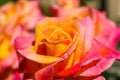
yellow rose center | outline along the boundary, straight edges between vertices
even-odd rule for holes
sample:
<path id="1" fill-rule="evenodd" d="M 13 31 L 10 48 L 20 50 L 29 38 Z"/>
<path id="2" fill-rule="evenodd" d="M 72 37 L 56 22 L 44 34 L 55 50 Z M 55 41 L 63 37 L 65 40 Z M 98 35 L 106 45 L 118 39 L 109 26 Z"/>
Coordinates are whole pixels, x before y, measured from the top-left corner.
<path id="1" fill-rule="evenodd" d="M 40 52 L 41 55 L 41 52 L 43 52 L 44 49 L 44 53 L 42 53 L 43 54 L 51 56 L 62 56 L 63 53 L 66 49 L 72 40 L 70 35 L 66 32 L 60 28 L 58 27 L 51 26 L 46 28 L 45 28 L 43 32 L 44 36 L 44 39 L 41 40 L 38 47 L 37 52 Z"/>

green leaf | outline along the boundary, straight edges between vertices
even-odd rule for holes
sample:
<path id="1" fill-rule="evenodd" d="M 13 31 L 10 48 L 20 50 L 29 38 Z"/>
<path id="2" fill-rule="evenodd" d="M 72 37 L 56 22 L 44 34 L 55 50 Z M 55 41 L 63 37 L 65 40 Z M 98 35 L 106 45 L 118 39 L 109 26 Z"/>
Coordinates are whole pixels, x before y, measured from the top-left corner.
<path id="1" fill-rule="evenodd" d="M 8 2 L 15 2 L 17 0 L 0 0 L 0 6 L 1 6 Z"/>

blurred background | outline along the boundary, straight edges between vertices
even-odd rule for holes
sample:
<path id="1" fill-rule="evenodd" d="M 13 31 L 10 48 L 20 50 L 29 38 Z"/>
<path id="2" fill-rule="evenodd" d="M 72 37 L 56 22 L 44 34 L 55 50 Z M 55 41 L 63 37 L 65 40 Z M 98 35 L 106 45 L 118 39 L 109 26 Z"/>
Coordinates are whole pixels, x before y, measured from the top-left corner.
<path id="1" fill-rule="evenodd" d="M 88 5 L 93 7 L 101 11 L 107 12 L 106 13 L 107 17 L 113 21 L 119 26 L 120 26 L 120 0 L 80 0 L 81 5 L 84 6 Z M 110 68 L 106 71 L 103 73 L 102 74 L 106 79 L 107 80 L 120 80 L 120 62 L 117 61 L 115 62 L 114 63 L 111 68 Z M 43 10 L 46 14 L 47 15 L 49 15 L 49 10 L 48 12 L 47 7 L 51 4 L 55 4 L 55 0 L 50 0 L 49 4 L 48 1 L 49 0 L 42 0 L 42 4 Z M 1 6 L 6 3 L 9 2 L 13 1 L 11 2 L 15 2 L 18 0 L 0 0 L 0 6 Z M 120 52 L 120 41 L 117 47 L 117 51 L 118 49 Z"/>

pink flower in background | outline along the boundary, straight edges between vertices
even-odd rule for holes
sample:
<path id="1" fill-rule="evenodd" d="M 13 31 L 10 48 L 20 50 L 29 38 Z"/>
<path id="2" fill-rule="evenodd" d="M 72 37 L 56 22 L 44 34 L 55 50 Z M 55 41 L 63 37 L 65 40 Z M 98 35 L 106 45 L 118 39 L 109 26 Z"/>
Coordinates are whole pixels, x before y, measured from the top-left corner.
<path id="1" fill-rule="evenodd" d="M 0 49 L 0 79 L 4 80 L 5 79 L 12 80 L 16 80 L 18 79 L 19 80 L 22 78 L 21 74 L 19 74 L 17 70 L 18 70 L 18 61 L 16 53 L 14 47 L 14 41 L 17 36 L 28 36 L 31 34 L 23 30 L 22 29 L 20 26 L 18 26 L 14 29 L 9 30 L 9 31 L 7 34 L 5 29 L 4 28 L 0 34 L 0 46 L 1 44 Z M 15 79 L 14 79 L 16 75 L 17 76 L 19 76 Z"/>
<path id="2" fill-rule="evenodd" d="M 10 28 L 13 27 L 11 28 L 18 26 L 16 25 L 20 25 L 24 28 L 22 29 L 28 29 L 26 30 L 30 29 L 34 29 L 35 26 L 38 21 L 43 18 L 43 15 L 40 10 L 39 6 L 39 2 L 35 0 L 36 1 L 31 1 L 21 0 L 15 3 L 8 3 L 4 5 L 0 8 L 0 16 L 1 14 L 0 19 L 0 23 L 1 27 L 4 27 L 9 26 Z"/>
<path id="3" fill-rule="evenodd" d="M 81 6 L 73 8 L 66 8 L 59 6 L 54 6 L 54 5 L 51 7 L 50 8 L 52 12 L 53 13 L 58 17 L 59 17 L 69 20 L 80 20 L 87 16 L 90 16 L 94 23 L 95 27 L 95 35 L 94 35 L 96 39 L 103 43 L 107 46 L 112 47 L 110 48 L 115 48 L 118 42 L 118 40 L 119 32 L 116 24 L 108 19 L 105 14 L 104 12 L 97 11 L 96 9 L 89 7 L 85 6 L 87 7 L 81 7 Z M 77 4 L 71 4 L 71 6 L 75 6 Z M 68 5 L 67 3 L 66 6 Z"/>
<path id="4" fill-rule="evenodd" d="M 33 34 L 28 31 L 30 30 L 34 30 L 35 27 L 37 22 L 41 20 L 43 17 L 43 15 L 40 10 L 38 1 L 31 1 L 21 0 L 15 3 L 8 3 L 2 6 L 1 5 L 0 12 L 0 79 L 5 80 L 3 79 L 12 80 L 20 80 L 22 79 L 22 75 L 18 73 L 18 61 L 16 53 L 14 47 L 14 41 L 17 36 L 30 36 Z"/>
<path id="5" fill-rule="evenodd" d="M 120 60 L 120 54 L 116 51 L 106 46 L 105 45 L 94 38 L 95 33 L 95 29 L 94 25 L 92 21 L 89 17 L 86 17 L 80 21 L 76 20 L 66 20 L 58 18 L 46 18 L 40 21 L 37 25 L 35 33 L 35 37 L 17 37 L 15 41 L 15 48 L 17 52 L 17 54 L 19 58 L 19 68 L 20 72 L 24 73 L 24 79 L 46 80 L 54 80 L 58 79 L 63 80 L 104 80 L 104 79 L 100 74 L 110 67 L 116 59 Z"/>

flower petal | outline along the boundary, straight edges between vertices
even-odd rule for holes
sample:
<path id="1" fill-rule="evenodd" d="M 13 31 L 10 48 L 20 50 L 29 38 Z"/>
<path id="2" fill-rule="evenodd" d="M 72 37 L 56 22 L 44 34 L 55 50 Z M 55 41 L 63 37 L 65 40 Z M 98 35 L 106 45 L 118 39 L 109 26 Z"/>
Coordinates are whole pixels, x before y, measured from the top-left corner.
<path id="1" fill-rule="evenodd" d="M 90 17 L 86 17 L 80 21 L 81 22 L 77 24 L 80 26 L 76 27 L 79 29 L 77 29 L 81 37 L 80 38 L 80 42 L 79 40 L 78 47 L 76 49 L 75 56 L 76 58 L 74 60 L 74 64 L 75 64 L 85 56 L 86 56 L 86 54 L 90 49 L 92 45 L 94 34 L 94 26 L 92 20 L 91 21 Z"/>
<path id="2" fill-rule="evenodd" d="M 34 40 L 34 36 L 30 36 L 28 37 L 17 37 L 15 40 L 14 45 L 16 50 L 26 49 L 27 48 L 32 45 L 32 44 Z"/>
<path id="3" fill-rule="evenodd" d="M 35 62 L 40 63 L 47 64 L 55 62 L 60 60 L 62 58 L 49 56 L 41 55 L 37 54 L 33 49 L 25 49 L 23 50 L 17 50 L 20 54 L 29 60 L 31 60 Z"/>
<path id="4" fill-rule="evenodd" d="M 113 59 L 109 58 L 104 58 L 94 64 L 92 63 L 94 65 L 90 66 L 92 64 L 86 65 L 84 68 L 86 67 L 86 71 L 85 69 L 81 74 L 78 75 L 83 76 L 93 76 L 101 74 L 103 72 L 111 66 L 115 60 L 116 59 L 111 58 Z M 88 65 L 90 67 L 87 69 Z M 92 73 L 91 74 L 91 72 L 92 72 Z"/>
<path id="5" fill-rule="evenodd" d="M 78 62 L 78 63 L 72 66 L 71 68 L 66 69 L 67 70 L 61 71 L 60 73 L 58 73 L 59 76 L 68 76 L 73 74 L 76 74 L 76 72 L 79 72 L 81 69 L 81 67 L 91 63 L 92 62 L 97 60 L 100 60 L 101 59 L 101 56 L 97 50 L 97 49 L 94 48 L 93 46 L 90 52 L 88 53 L 88 55 L 85 57 L 86 58 Z M 78 73 L 77 73 L 78 74 Z"/>
<path id="6" fill-rule="evenodd" d="M 44 37 L 43 32 L 45 28 L 52 25 L 53 26 L 57 26 L 58 28 L 59 24 L 59 23 L 57 19 L 56 18 L 52 18 L 48 19 L 50 18 L 45 18 L 45 19 L 40 21 L 37 25 L 35 35 L 36 36 L 35 43 L 35 49 L 36 51 L 39 44 L 39 43 L 43 38 L 44 40 Z"/>
<path id="7" fill-rule="evenodd" d="M 101 50 L 98 52 L 101 52 L 101 55 L 104 57 L 114 58 L 118 60 L 120 60 L 120 52 L 116 51 L 116 50 L 109 47 L 108 47 L 100 42 L 98 40 L 94 39 L 94 43 L 96 46 L 98 50 Z M 105 52 L 104 53 L 104 51 L 105 51 Z"/>
<path id="8" fill-rule="evenodd" d="M 68 69 L 65 70 L 57 74 L 60 76 L 66 76 L 74 74 L 78 74 L 77 75 L 79 74 L 81 76 L 93 76 L 98 75 L 100 74 L 111 66 L 115 60 L 115 59 L 119 59 L 120 57 L 120 54 L 113 50 L 113 52 L 111 49 L 104 46 L 97 41 L 95 42 L 95 40 L 93 41 L 96 43 L 93 48 L 91 52 L 90 50 L 90 54 L 89 52 L 88 55 L 81 61 L 77 64 Z M 99 50 L 103 49 L 102 50 L 102 51 Z M 104 51 L 105 49 L 105 53 Z M 118 55 L 119 57 L 117 57 Z M 94 73 L 91 73 L 92 72 Z"/>
<path id="9" fill-rule="evenodd" d="M 113 50 L 103 45 L 97 41 L 95 41 L 95 45 L 97 49 L 100 53 L 102 57 L 101 58 L 99 61 L 100 62 L 95 63 L 97 64 L 88 68 L 87 67 L 88 66 L 90 65 L 86 65 L 84 68 L 86 67 L 87 68 L 86 69 L 78 75 L 83 76 L 90 76 L 99 75 L 100 74 L 111 66 L 112 66 L 113 62 L 117 59 L 118 59 L 118 55 L 120 58 L 120 54 Z"/>
<path id="10" fill-rule="evenodd" d="M 54 69 L 53 65 L 49 65 L 51 66 L 48 66 L 42 69 L 38 70 L 35 74 L 35 80 L 52 80 L 54 75 Z"/>
<path id="11" fill-rule="evenodd" d="M 107 18 L 106 17 L 103 13 L 96 10 L 94 8 L 88 7 L 91 12 L 91 15 L 95 24 L 95 30 L 96 28 L 95 33 L 96 35 L 95 36 L 97 39 L 99 41 L 112 48 L 115 48 L 117 44 L 119 38 L 118 35 L 119 37 L 119 32 L 117 26 L 114 22 L 111 21 Z"/>
<path id="12" fill-rule="evenodd" d="M 80 22 L 82 26 L 80 26 L 81 30 L 83 30 L 85 31 L 81 31 L 81 34 L 83 34 L 84 41 L 83 39 L 84 43 L 84 51 L 87 52 L 89 51 L 92 45 L 94 34 L 94 26 L 92 20 L 91 21 L 90 17 L 87 17 L 82 20 L 80 21 L 82 22 Z M 83 28 L 84 29 L 82 29 L 82 28 Z"/>
<path id="13" fill-rule="evenodd" d="M 79 59 L 80 60 L 86 56 L 86 54 L 90 49 L 91 48 L 94 35 L 94 27 L 93 23 L 89 17 L 85 17 L 84 19 L 80 21 L 81 22 L 77 24 L 79 25 L 77 28 L 78 33 L 79 31 L 80 36 L 80 40 L 76 49 L 75 56 L 77 58 L 74 58 L 74 63 L 75 65 L 78 61 L 79 63 Z"/>
<path id="14" fill-rule="evenodd" d="M 59 63 L 61 63 L 66 59 L 67 59 L 70 54 L 74 51 L 76 47 L 78 42 L 77 37 L 76 35 L 73 40 L 73 43 L 65 53 L 63 56 L 63 59 L 60 60 L 42 69 L 35 73 L 35 79 L 42 80 L 49 80 L 53 78 L 54 71 L 56 71 L 57 72 L 55 68 L 59 69 L 59 68 L 55 66 L 58 66 Z M 61 67 L 60 65 L 59 67 Z M 47 73 L 47 74 L 46 75 L 46 73 Z"/>

